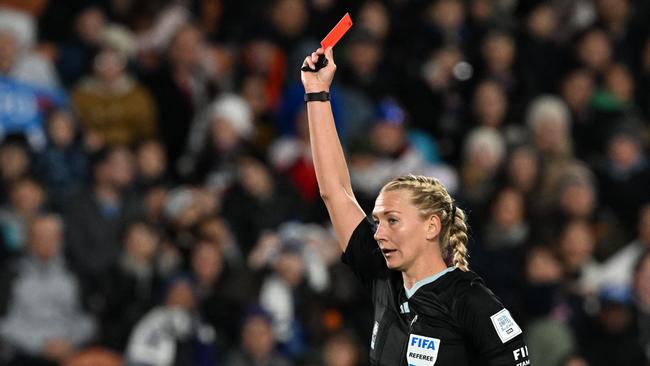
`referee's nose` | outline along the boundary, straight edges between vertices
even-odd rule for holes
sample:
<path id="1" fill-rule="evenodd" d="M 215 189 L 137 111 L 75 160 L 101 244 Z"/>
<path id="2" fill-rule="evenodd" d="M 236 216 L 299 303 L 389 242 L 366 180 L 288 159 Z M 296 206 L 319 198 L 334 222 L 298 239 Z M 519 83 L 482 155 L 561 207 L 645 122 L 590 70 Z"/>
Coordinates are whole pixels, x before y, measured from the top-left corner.
<path id="1" fill-rule="evenodd" d="M 383 226 L 381 223 L 379 223 L 375 225 L 374 238 L 377 242 L 384 241 L 385 239 L 384 231 Z"/>

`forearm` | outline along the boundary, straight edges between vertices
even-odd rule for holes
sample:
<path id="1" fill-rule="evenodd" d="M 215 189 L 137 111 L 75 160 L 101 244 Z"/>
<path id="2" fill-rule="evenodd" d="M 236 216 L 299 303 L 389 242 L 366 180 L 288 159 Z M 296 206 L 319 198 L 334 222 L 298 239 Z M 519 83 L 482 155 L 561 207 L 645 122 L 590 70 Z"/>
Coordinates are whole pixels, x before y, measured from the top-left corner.
<path id="1" fill-rule="evenodd" d="M 335 125 L 330 102 L 324 102 L 316 101 L 307 103 L 311 149 L 318 183 L 321 196 L 325 199 L 334 192 L 343 190 L 352 197 L 352 192 L 349 173 L 340 141 Z"/>

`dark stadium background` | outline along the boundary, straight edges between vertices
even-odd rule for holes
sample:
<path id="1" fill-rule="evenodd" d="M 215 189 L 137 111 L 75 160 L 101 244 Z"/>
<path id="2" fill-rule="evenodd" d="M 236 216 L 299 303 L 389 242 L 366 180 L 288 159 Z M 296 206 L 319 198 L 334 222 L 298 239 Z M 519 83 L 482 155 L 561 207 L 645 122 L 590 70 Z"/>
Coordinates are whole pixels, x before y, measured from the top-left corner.
<path id="1" fill-rule="evenodd" d="M 341 261 L 317 187 L 310 156 L 299 65 L 340 17 L 349 10 L 355 25 L 335 48 L 336 75 L 331 98 L 338 129 L 345 147 L 357 198 L 368 212 L 381 185 L 395 175 L 413 173 L 437 176 L 470 216 L 470 267 L 484 278 L 524 329 L 533 366 L 649 365 L 650 351 L 650 171 L 648 156 L 650 131 L 650 0 L 409 0 L 355 1 L 334 0 L 162 1 L 1 0 L 0 17 L 0 365 L 179 365 L 308 365 L 347 366 L 367 364 L 372 315 L 368 296 Z"/>

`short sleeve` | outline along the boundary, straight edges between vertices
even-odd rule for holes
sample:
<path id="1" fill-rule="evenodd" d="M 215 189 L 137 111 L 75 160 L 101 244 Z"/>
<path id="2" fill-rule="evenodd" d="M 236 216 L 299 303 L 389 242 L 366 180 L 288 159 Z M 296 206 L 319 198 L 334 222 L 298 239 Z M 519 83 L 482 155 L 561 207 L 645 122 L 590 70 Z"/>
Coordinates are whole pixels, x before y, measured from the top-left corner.
<path id="1" fill-rule="evenodd" d="M 342 256 L 343 263 L 347 264 L 366 287 L 370 288 L 372 284 L 373 280 L 383 275 L 388 274 L 388 270 L 386 266 L 385 261 L 374 238 L 374 233 L 373 224 L 369 219 L 365 218 L 359 224 L 352 234 L 345 251 Z"/>
<path id="2" fill-rule="evenodd" d="M 524 343 L 522 330 L 509 312 L 490 290 L 478 281 L 472 284 L 468 290 L 461 295 L 457 301 L 455 308 L 457 318 L 480 356 L 489 366 L 522 366 L 529 365 L 528 349 Z"/>

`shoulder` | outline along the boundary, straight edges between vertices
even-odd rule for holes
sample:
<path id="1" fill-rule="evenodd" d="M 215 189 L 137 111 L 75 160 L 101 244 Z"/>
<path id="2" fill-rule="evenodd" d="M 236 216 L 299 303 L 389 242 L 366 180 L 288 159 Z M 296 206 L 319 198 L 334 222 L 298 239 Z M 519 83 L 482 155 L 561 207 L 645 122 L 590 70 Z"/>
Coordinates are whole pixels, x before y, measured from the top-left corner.
<path id="1" fill-rule="evenodd" d="M 521 335 L 522 330 L 508 310 L 504 306 L 500 299 L 488 288 L 480 277 L 472 272 L 468 272 L 457 282 L 456 297 L 453 307 L 454 314 L 460 324 L 468 333 L 472 334 L 476 344 L 491 345 L 498 348 Z"/>
<path id="2" fill-rule="evenodd" d="M 484 280 L 477 274 L 471 271 L 466 271 L 456 270 L 450 273 L 454 277 L 451 291 L 452 295 L 452 306 L 456 313 L 462 318 L 467 316 L 493 314 L 505 308 L 498 298 L 485 284 Z"/>

